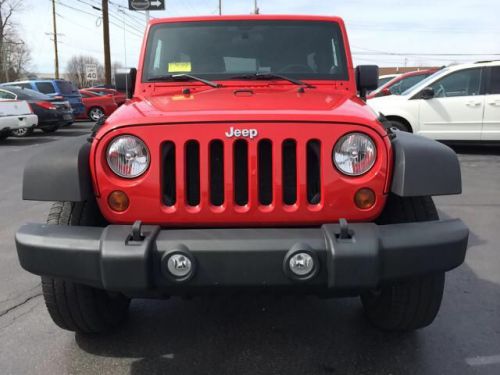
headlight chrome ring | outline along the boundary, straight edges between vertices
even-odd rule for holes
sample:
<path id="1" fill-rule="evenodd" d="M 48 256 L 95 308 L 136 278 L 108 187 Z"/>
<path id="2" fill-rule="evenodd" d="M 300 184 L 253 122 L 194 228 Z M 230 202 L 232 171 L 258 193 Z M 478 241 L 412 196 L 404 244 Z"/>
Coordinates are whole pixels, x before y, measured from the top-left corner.
<path id="1" fill-rule="evenodd" d="M 148 149 L 144 142 L 137 137 L 130 135 L 122 135 L 113 139 L 108 145 L 106 153 L 106 159 L 109 167 L 114 173 L 120 177 L 130 179 L 138 177 L 145 173 L 149 166 L 150 162 L 150 154 Z"/>
<path id="2" fill-rule="evenodd" d="M 375 164 L 377 153 L 375 142 L 366 134 L 358 132 L 352 132 L 341 137 L 334 146 L 332 158 L 335 166 L 340 172 L 348 176 L 360 176 L 368 172 Z"/>

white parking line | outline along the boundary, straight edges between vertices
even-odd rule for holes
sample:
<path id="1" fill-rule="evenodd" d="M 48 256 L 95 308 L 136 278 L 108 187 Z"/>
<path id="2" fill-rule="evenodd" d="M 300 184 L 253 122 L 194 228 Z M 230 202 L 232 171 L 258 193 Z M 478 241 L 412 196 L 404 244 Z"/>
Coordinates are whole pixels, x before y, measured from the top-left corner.
<path id="1" fill-rule="evenodd" d="M 490 356 L 479 356 L 468 358 L 465 359 L 466 363 L 471 366 L 480 366 L 496 364 L 500 364 L 500 355 L 494 355 Z"/>

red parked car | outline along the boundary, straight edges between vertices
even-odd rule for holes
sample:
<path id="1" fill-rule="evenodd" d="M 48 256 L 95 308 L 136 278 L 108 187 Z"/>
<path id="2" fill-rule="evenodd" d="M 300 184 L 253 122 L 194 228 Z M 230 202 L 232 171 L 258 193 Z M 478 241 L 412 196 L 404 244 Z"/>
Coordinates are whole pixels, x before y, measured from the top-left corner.
<path id="1" fill-rule="evenodd" d="M 42 276 L 43 295 L 50 315 L 59 327 L 83 333 L 98 333 L 117 328 L 125 320 L 131 298 L 250 293 L 294 293 L 327 296 L 360 296 L 369 322 L 382 329 L 399 331 L 419 329 L 430 324 L 438 312 L 444 289 L 445 273 L 464 262 L 469 230 L 459 219 L 439 218 L 431 196 L 461 193 L 460 163 L 453 150 L 439 142 L 395 129 L 365 104 L 366 92 L 378 86 L 378 67 L 371 65 L 354 67 L 343 20 L 335 17 L 249 15 L 155 19 L 148 24 L 138 68 L 116 77 L 116 85 L 131 98 L 110 117 L 97 122 L 90 135 L 56 143 L 26 163 L 23 184 L 23 199 L 55 202 L 49 214 L 48 224 L 27 223 L 16 232 L 17 253 L 24 269 Z"/>
<path id="2" fill-rule="evenodd" d="M 103 96 L 106 95 L 111 95 L 113 96 L 115 101 L 118 106 L 122 105 L 126 100 L 126 97 L 125 93 L 120 92 L 114 89 L 103 88 L 99 87 L 91 87 L 84 90 Z"/>
<path id="3" fill-rule="evenodd" d="M 87 118 L 92 121 L 96 121 L 105 116 L 107 117 L 113 113 L 118 107 L 113 95 L 99 95 L 93 92 L 85 90 L 80 90 L 80 94 L 82 95 L 82 100 L 85 107 L 85 113 L 79 118 Z"/>
<path id="4" fill-rule="evenodd" d="M 417 71 L 409 72 L 399 75 L 378 88 L 369 94 L 366 98 L 371 99 L 377 97 L 392 95 L 401 95 L 403 92 L 412 87 L 424 79 L 435 73 L 440 69 L 426 69 Z"/>

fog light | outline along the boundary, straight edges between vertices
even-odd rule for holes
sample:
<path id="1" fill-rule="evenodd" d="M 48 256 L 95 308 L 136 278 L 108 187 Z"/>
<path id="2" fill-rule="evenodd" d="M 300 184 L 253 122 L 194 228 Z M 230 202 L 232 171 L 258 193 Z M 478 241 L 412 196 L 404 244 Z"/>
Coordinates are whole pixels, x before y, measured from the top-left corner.
<path id="1" fill-rule="evenodd" d="M 357 207 L 361 209 L 368 209 L 372 207 L 375 203 L 376 197 L 375 198 L 375 193 L 370 189 L 366 188 L 362 188 L 356 192 L 354 200 Z"/>
<path id="2" fill-rule="evenodd" d="M 185 277 L 191 273 L 192 267 L 192 263 L 190 259 L 186 256 L 182 254 L 173 254 L 168 258 L 167 265 L 168 270 L 174 277 L 181 278 Z"/>
<path id="3" fill-rule="evenodd" d="M 314 269 L 315 265 L 312 256 L 307 253 L 299 252 L 292 256 L 289 261 L 289 268 L 295 275 L 300 276 L 305 276 L 311 273 Z"/>
<path id="4" fill-rule="evenodd" d="M 129 206 L 129 199 L 127 195 L 122 191 L 116 190 L 111 193 L 108 197 L 108 204 L 111 209 L 118 212 L 122 212 L 126 210 Z"/>

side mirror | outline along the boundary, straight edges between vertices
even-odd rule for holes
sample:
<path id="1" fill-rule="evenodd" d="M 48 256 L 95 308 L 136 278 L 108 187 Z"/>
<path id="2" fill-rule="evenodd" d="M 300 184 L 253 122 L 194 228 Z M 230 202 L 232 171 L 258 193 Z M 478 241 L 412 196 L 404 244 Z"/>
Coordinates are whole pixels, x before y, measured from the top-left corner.
<path id="1" fill-rule="evenodd" d="M 126 93 L 127 98 L 132 98 L 134 94 L 136 78 L 137 73 L 137 69 L 133 68 L 128 69 L 121 69 L 116 72 L 115 77 L 115 82 L 116 90 L 122 92 Z"/>
<path id="2" fill-rule="evenodd" d="M 364 100 L 366 100 L 367 91 L 374 90 L 378 87 L 379 68 L 375 65 L 361 65 L 355 68 L 355 73 L 357 88 L 361 98 Z"/>
<path id="3" fill-rule="evenodd" d="M 425 100 L 431 99 L 434 98 L 435 94 L 434 89 L 431 87 L 425 87 L 421 92 L 420 97 Z"/>

